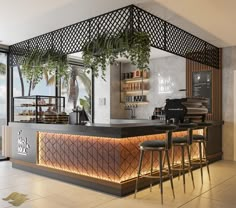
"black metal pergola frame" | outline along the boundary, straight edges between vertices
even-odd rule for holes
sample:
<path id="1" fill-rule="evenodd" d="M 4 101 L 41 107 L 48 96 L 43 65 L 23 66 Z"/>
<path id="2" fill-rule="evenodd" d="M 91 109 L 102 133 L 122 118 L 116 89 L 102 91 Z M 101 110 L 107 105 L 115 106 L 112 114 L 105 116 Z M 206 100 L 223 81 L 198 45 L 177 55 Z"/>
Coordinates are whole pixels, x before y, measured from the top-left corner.
<path id="1" fill-rule="evenodd" d="M 10 66 L 20 65 L 24 59 L 25 56 L 34 50 L 39 50 L 46 51 L 50 49 L 60 52 L 64 54 L 69 54 L 81 51 L 84 45 L 88 42 L 101 35 L 109 36 L 119 34 L 128 29 L 145 32 L 148 34 L 151 42 L 151 46 L 201 63 L 215 68 L 219 68 L 219 48 L 185 31 L 150 13 L 134 5 L 130 5 L 83 21 L 82 21 L 60 29 L 23 41 L 10 46 L 9 51 Z"/>

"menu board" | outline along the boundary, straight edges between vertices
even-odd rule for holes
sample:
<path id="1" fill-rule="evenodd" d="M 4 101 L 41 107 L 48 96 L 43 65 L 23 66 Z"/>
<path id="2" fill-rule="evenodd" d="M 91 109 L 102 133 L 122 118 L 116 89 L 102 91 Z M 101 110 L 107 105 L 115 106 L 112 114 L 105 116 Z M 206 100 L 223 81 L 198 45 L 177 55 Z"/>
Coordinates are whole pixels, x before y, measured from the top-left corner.
<path id="1" fill-rule="evenodd" d="M 199 97 L 203 97 L 208 99 L 208 113 L 211 113 L 212 111 L 212 72 L 210 71 L 203 71 L 199 72 L 193 72 L 192 77 L 192 96 Z"/>

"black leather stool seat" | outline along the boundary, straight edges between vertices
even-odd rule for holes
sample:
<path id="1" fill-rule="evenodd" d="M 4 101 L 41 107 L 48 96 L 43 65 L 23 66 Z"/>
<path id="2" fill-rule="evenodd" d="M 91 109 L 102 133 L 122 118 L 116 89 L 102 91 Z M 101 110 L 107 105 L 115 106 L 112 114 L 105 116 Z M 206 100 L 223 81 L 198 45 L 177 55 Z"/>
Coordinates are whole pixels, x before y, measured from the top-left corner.
<path id="1" fill-rule="evenodd" d="M 142 147 L 146 148 L 144 147 L 149 148 L 147 147 L 151 148 L 154 148 L 165 147 L 166 143 L 165 141 L 157 140 L 149 140 L 142 142 L 140 145 L 140 147 Z"/>
<path id="2" fill-rule="evenodd" d="M 192 137 L 193 141 L 200 140 L 200 141 L 205 140 L 205 137 L 202 135 L 195 135 L 195 133 Z"/>
<path id="3" fill-rule="evenodd" d="M 175 144 L 186 143 L 188 142 L 187 137 L 174 137 L 172 141 L 174 145 Z"/>

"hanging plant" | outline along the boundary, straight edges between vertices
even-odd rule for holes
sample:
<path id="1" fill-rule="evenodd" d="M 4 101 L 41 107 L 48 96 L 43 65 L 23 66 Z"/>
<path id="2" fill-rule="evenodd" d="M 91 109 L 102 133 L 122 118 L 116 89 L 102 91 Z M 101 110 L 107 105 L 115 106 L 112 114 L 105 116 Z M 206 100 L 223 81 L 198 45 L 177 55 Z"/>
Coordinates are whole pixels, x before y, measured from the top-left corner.
<path id="1" fill-rule="evenodd" d="M 137 66 L 140 69 L 148 69 L 149 60 L 150 56 L 150 40 L 148 34 L 144 32 L 136 31 L 125 30 L 125 31 L 117 35 L 112 35 L 104 34 L 99 36 L 86 44 L 85 45 L 82 50 L 83 52 L 83 58 L 84 64 L 87 68 L 91 68 L 93 70 L 93 74 L 97 77 L 99 74 L 99 69 L 101 69 L 101 76 L 104 80 L 106 68 L 106 64 L 114 64 L 115 60 L 119 57 L 124 57 L 130 59 L 132 64 Z"/>
<path id="2" fill-rule="evenodd" d="M 45 52 L 38 50 L 33 50 L 32 52 L 24 57 L 24 60 L 21 69 L 23 75 L 30 84 L 30 88 L 34 88 L 43 78 L 43 77 L 46 71 L 48 75 L 53 75 L 59 79 L 62 78 L 66 80 L 68 80 L 68 72 L 67 55 L 51 50 L 49 50 Z M 29 89 L 29 93 L 30 91 L 32 89 Z"/>
<path id="3" fill-rule="evenodd" d="M 68 81 L 69 73 L 69 67 L 67 59 L 67 55 L 65 54 L 60 53 L 50 50 L 49 50 L 45 56 L 44 60 L 45 64 L 44 67 L 47 71 L 50 76 L 54 75 L 57 79 L 58 80 L 62 78 L 64 79 L 62 80 Z"/>

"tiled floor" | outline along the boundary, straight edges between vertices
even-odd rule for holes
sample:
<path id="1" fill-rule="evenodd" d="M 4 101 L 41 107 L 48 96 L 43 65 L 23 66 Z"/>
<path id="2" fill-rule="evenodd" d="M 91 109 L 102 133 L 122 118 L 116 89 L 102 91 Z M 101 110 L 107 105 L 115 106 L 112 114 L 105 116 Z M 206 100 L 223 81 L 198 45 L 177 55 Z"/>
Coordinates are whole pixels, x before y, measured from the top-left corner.
<path id="1" fill-rule="evenodd" d="M 161 205 L 158 185 L 153 187 L 153 191 L 149 193 L 149 188 L 139 192 L 135 200 L 132 195 L 120 198 L 81 187 L 51 179 L 26 172 L 11 168 L 11 162 L 6 162 L 0 162 L 0 208 L 14 207 L 6 201 L 2 200 L 2 198 L 7 197 L 10 193 L 15 192 L 26 194 L 29 199 L 18 207 L 27 208 L 94 208 L 147 208 L 168 207 L 195 208 L 199 207 L 210 208 L 236 208 L 236 162 L 226 161 L 220 161 L 210 165 L 211 177 L 211 183 L 208 179 L 206 170 L 204 170 L 204 185 L 201 185 L 200 170 L 195 170 L 194 173 L 195 183 L 196 187 L 193 189 L 190 177 L 187 176 L 187 189 L 185 195 L 183 192 L 182 180 L 174 179 L 176 198 L 173 200 L 169 182 L 168 181 L 164 183 L 164 205 Z"/>

